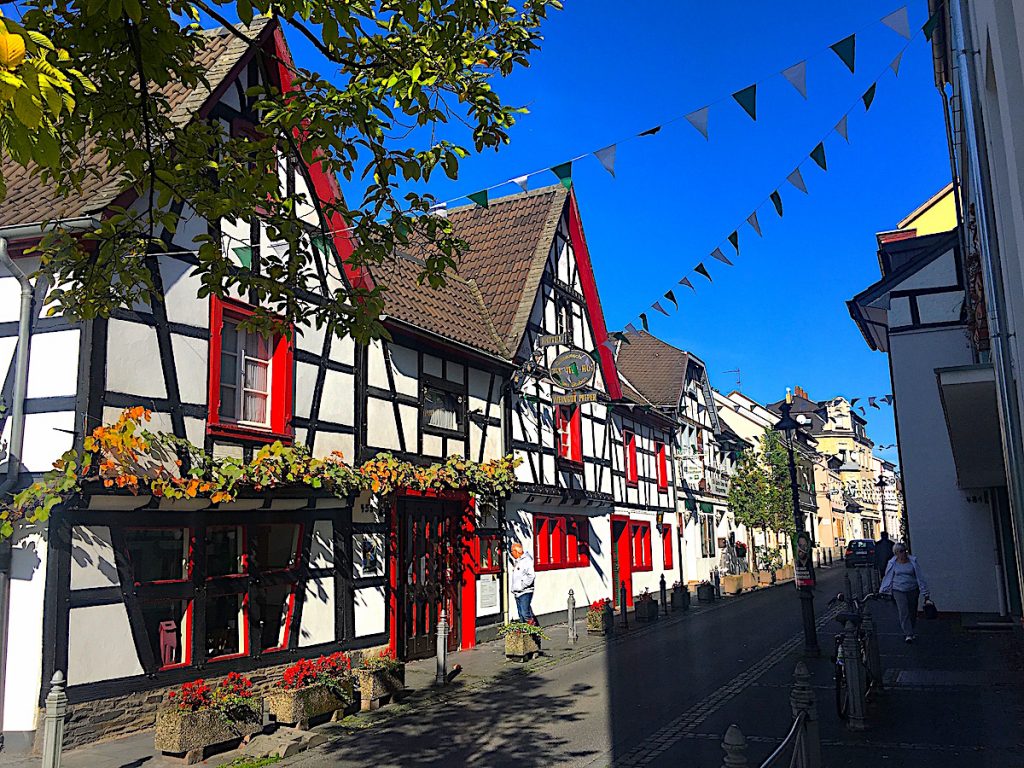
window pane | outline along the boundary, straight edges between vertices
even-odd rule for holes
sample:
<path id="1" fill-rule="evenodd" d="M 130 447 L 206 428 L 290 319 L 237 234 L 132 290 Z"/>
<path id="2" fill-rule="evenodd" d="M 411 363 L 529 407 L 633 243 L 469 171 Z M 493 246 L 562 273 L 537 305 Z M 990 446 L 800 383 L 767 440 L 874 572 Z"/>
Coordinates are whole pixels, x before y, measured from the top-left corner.
<path id="1" fill-rule="evenodd" d="M 138 583 L 174 580 L 185 580 L 188 576 L 189 537 L 185 528 L 168 528 L 166 529 L 130 529 L 125 531 L 125 537 L 134 579 Z"/>
<path id="2" fill-rule="evenodd" d="M 224 319 L 221 342 L 221 347 L 223 351 L 233 353 L 238 351 L 238 334 L 237 323 Z"/>
<path id="3" fill-rule="evenodd" d="M 259 600 L 260 618 L 262 624 L 260 634 L 260 646 L 261 650 L 280 648 L 287 645 L 288 616 L 291 602 L 292 589 L 290 585 L 267 586 Z"/>
<path id="4" fill-rule="evenodd" d="M 236 354 L 224 352 L 221 356 L 221 361 L 220 384 L 227 385 L 233 386 L 237 384 L 238 364 L 238 358 Z"/>
<path id="5" fill-rule="evenodd" d="M 245 391 L 243 398 L 243 421 L 259 424 L 267 424 L 267 395 Z"/>
<path id="6" fill-rule="evenodd" d="M 257 332 L 251 331 L 245 334 L 245 352 L 247 358 L 254 358 L 266 362 L 270 360 L 270 345 L 267 339 Z"/>
<path id="7" fill-rule="evenodd" d="M 265 361 L 253 359 L 247 355 L 245 358 L 244 385 L 245 390 L 263 393 L 268 392 L 268 376 L 269 364 Z"/>
<path id="8" fill-rule="evenodd" d="M 158 666 L 165 667 L 182 663 L 185 659 L 185 644 L 188 640 L 188 601 L 176 600 L 154 603 L 145 603 L 140 606 L 147 634 Z"/>
<path id="9" fill-rule="evenodd" d="M 253 526 L 252 531 L 254 539 L 255 554 L 257 566 L 262 570 L 287 568 L 294 564 L 297 554 L 299 538 L 299 526 L 295 524 L 269 524 Z"/>
<path id="10" fill-rule="evenodd" d="M 237 419 L 237 410 L 236 405 L 237 391 L 234 387 L 226 386 L 221 386 L 220 391 L 219 415 L 224 418 L 231 419 Z"/>
<path id="11" fill-rule="evenodd" d="M 231 527 L 212 527 L 207 529 L 206 547 L 207 551 L 206 557 L 207 577 L 212 577 L 236 574 L 242 573 L 242 557 L 244 550 L 244 537 L 240 525 Z"/>
<path id="12" fill-rule="evenodd" d="M 212 659 L 216 657 L 241 653 L 244 648 L 244 637 L 245 625 L 242 595 L 226 595 L 208 598 L 206 606 L 206 628 L 207 658 Z"/>
<path id="13" fill-rule="evenodd" d="M 427 388 L 424 391 L 424 412 L 426 424 L 432 427 L 453 430 L 459 430 L 459 412 L 457 395 L 437 389 Z"/>

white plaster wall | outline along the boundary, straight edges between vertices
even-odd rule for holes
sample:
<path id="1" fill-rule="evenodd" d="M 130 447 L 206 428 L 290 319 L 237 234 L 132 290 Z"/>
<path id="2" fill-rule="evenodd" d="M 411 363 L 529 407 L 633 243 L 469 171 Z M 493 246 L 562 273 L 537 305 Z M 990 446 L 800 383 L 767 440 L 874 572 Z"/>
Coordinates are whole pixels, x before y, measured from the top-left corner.
<path id="1" fill-rule="evenodd" d="M 142 397 L 165 398 L 166 394 L 160 363 L 160 356 L 155 328 L 136 323 L 113 319 L 108 321 L 108 352 L 106 368 L 107 390 L 134 394 Z"/>
<path id="2" fill-rule="evenodd" d="M 74 685 L 139 675 L 144 671 L 138 659 L 129 624 L 125 605 L 115 604 L 71 609 L 69 627 L 68 685 Z"/>
<path id="3" fill-rule="evenodd" d="M 26 436 L 22 458 L 22 464 L 30 472 L 44 472 L 50 470 L 54 461 L 72 447 L 75 422 L 73 410 L 60 412 L 32 413 L 25 415 Z M 0 443 L 9 443 L 11 426 L 11 419 L 6 419 Z"/>
<path id="4" fill-rule="evenodd" d="M 383 448 L 396 450 L 400 447 L 397 428 L 392 403 L 370 396 L 367 400 L 367 445 L 374 448 Z"/>
<path id="5" fill-rule="evenodd" d="M 395 388 L 397 392 L 414 397 L 418 397 L 418 354 L 415 350 L 398 345 L 390 344 L 388 348 L 391 359 L 395 381 Z"/>
<path id="6" fill-rule="evenodd" d="M 166 312 L 169 321 L 202 328 L 209 328 L 209 298 L 199 299 L 198 292 L 201 287 L 201 281 L 192 274 L 193 266 L 172 257 L 161 257 L 160 268 L 164 286 Z M 184 232 L 179 232 L 179 238 L 184 240 Z"/>
<path id="7" fill-rule="evenodd" d="M 373 387 L 384 389 L 389 388 L 384 357 L 383 342 L 374 339 L 366 348 L 367 366 L 367 385 Z"/>
<path id="8" fill-rule="evenodd" d="M 333 577 L 323 579 L 311 579 L 307 582 L 298 642 L 300 647 L 335 641 L 335 586 Z"/>
<path id="9" fill-rule="evenodd" d="M 384 587 L 369 587 L 355 590 L 354 607 L 355 636 L 359 637 L 384 632 L 386 622 L 386 613 L 387 607 Z"/>
<path id="10" fill-rule="evenodd" d="M 330 520 L 317 520 L 313 526 L 310 557 L 310 568 L 323 568 L 332 567 L 334 562 L 333 524 Z"/>
<path id="11" fill-rule="evenodd" d="M 899 428 L 905 499 L 914 554 L 918 557 L 937 604 L 948 611 L 994 612 L 999 610 L 993 525 L 991 512 L 987 504 L 971 503 L 957 486 L 956 471 L 934 372 L 935 368 L 967 364 L 973 361 L 963 329 L 955 328 L 891 335 L 891 363 L 898 406 L 896 412 Z M 955 541 L 955 557 L 950 548 Z"/>
<path id="12" fill-rule="evenodd" d="M 320 409 L 320 418 L 324 420 L 342 424 L 350 425 L 354 424 L 354 408 L 355 384 L 353 375 L 330 370 L 326 370 Z"/>
<path id="13" fill-rule="evenodd" d="M 74 526 L 72 530 L 71 590 L 101 587 L 118 586 L 119 582 L 113 549 L 111 544 L 110 529 L 106 526 Z"/>
<path id="14" fill-rule="evenodd" d="M 323 458 L 335 451 L 340 451 L 347 461 L 354 461 L 355 452 L 354 441 L 354 436 L 350 434 L 328 432 L 322 429 L 317 431 L 315 438 L 312 452 L 315 457 Z"/>
<path id="15" fill-rule="evenodd" d="M 79 345 L 80 331 L 76 329 L 65 331 L 33 334 L 31 339 L 27 397 L 34 398 L 75 395 L 77 390 Z"/>
<path id="16" fill-rule="evenodd" d="M 44 603 L 47 544 L 41 533 L 18 529 L 13 542 L 10 594 L 10 623 L 8 631 L 8 649 L 3 730 L 13 732 L 35 730 L 37 707 L 41 684 L 43 607 Z"/>
<path id="17" fill-rule="evenodd" d="M 203 340 L 172 333 L 171 342 L 180 396 L 183 403 L 206 404 L 208 396 L 208 343 Z"/>
<path id="18" fill-rule="evenodd" d="M 294 404 L 295 415 L 301 418 L 306 418 L 310 416 L 317 371 L 316 366 L 301 362 L 296 362 L 295 369 Z"/>

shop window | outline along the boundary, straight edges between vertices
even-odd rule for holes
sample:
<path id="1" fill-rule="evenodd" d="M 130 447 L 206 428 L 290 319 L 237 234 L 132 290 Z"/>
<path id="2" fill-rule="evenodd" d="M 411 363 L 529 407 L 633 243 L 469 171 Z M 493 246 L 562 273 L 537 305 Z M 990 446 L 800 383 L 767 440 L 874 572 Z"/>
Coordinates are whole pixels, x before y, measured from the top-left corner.
<path id="1" fill-rule="evenodd" d="M 258 613 L 257 618 L 260 636 L 260 651 L 265 652 L 287 648 L 288 639 L 287 635 L 294 608 L 294 589 L 292 585 L 273 585 L 262 590 L 257 598 Z"/>
<path id="2" fill-rule="evenodd" d="M 665 443 L 661 442 L 656 442 L 657 482 L 659 492 L 668 492 L 669 479 L 667 455 L 667 448 Z"/>
<path id="3" fill-rule="evenodd" d="M 501 567 L 501 543 L 500 536 L 496 534 L 480 535 L 479 540 L 480 553 L 478 563 L 478 574 L 496 574 L 500 573 Z"/>
<path id="4" fill-rule="evenodd" d="M 651 527 L 650 522 L 630 521 L 630 529 L 632 560 L 632 570 L 637 571 L 653 571 L 652 554 Z"/>
<path id="5" fill-rule="evenodd" d="M 700 515 L 700 529 L 701 549 L 702 557 L 707 558 L 714 557 L 716 552 L 714 513 L 701 513 Z"/>
<path id="6" fill-rule="evenodd" d="M 206 567 L 205 574 L 206 578 L 239 575 L 243 573 L 245 556 L 244 535 L 242 526 L 220 526 L 208 528 L 206 538 Z"/>
<path id="7" fill-rule="evenodd" d="M 663 524 L 661 527 L 663 558 L 664 569 L 668 570 L 673 568 L 673 547 L 672 526 L 669 524 Z"/>
<path id="8" fill-rule="evenodd" d="M 125 540 L 135 583 L 147 583 L 177 581 L 183 581 L 189 577 L 189 567 L 190 541 L 187 528 L 155 528 L 151 529 L 129 529 L 125 531 Z"/>
<path id="9" fill-rule="evenodd" d="M 534 551 L 535 569 L 542 570 L 581 567 L 589 564 L 589 521 L 584 517 L 534 515 Z"/>
<path id="10" fill-rule="evenodd" d="M 558 439 L 558 454 L 561 459 L 581 464 L 583 460 L 582 451 L 581 409 L 578 407 L 571 409 L 560 405 L 556 410 Z"/>
<path id="11" fill-rule="evenodd" d="M 206 657 L 211 661 L 248 654 L 246 597 L 240 593 L 207 597 L 206 603 L 205 619 L 206 627 Z"/>
<path id="12" fill-rule="evenodd" d="M 191 632 L 191 602 L 187 600 L 169 600 L 165 601 L 142 603 L 140 607 L 147 635 L 157 664 L 162 670 L 190 663 L 189 643 Z"/>
<path id="13" fill-rule="evenodd" d="M 293 378 L 293 347 L 288 335 L 280 334 L 269 338 L 243 327 L 243 321 L 254 314 L 252 308 L 234 300 L 211 297 L 211 320 L 208 430 L 212 433 L 238 437 L 287 438 L 291 433 Z"/>
<path id="14" fill-rule="evenodd" d="M 442 388 L 428 385 L 424 385 L 422 394 L 423 406 L 422 426 L 429 429 L 435 429 L 447 432 L 463 432 L 465 424 L 464 396 Z"/>
<path id="15" fill-rule="evenodd" d="M 623 433 L 624 457 L 624 467 L 626 483 L 634 486 L 638 484 L 638 472 L 636 435 L 632 431 L 624 430 Z"/>

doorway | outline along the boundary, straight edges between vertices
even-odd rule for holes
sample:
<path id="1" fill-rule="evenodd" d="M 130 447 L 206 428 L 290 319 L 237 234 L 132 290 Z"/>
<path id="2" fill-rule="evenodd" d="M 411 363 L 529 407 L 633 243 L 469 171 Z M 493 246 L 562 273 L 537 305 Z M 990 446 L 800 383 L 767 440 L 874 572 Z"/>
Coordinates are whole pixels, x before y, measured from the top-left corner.
<path id="1" fill-rule="evenodd" d="M 632 553 L 629 518 L 612 515 L 611 520 L 612 537 L 611 558 L 612 594 L 614 607 L 621 610 L 620 599 L 620 587 L 624 583 L 626 591 L 626 607 L 633 606 L 632 569 Z"/>

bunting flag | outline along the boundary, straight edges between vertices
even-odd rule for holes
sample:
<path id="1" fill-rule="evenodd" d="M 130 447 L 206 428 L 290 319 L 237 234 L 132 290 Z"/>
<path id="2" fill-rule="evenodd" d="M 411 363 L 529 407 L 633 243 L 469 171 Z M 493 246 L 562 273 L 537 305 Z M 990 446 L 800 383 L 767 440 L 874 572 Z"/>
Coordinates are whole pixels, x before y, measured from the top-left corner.
<path id="1" fill-rule="evenodd" d="M 877 83 L 873 83 L 864 93 L 861 97 L 865 107 L 865 111 L 868 111 L 874 99 L 876 90 Z"/>
<path id="2" fill-rule="evenodd" d="M 771 192 L 770 198 L 776 210 L 779 217 L 783 217 L 783 208 L 781 196 L 778 190 Z"/>
<path id="3" fill-rule="evenodd" d="M 641 321 L 644 331 L 649 333 L 649 324 L 648 319 L 646 313 L 640 313 L 639 317 Z"/>
<path id="4" fill-rule="evenodd" d="M 926 40 L 931 41 L 933 35 L 938 25 L 942 11 L 941 4 L 938 9 L 933 13 L 922 27 L 922 31 Z"/>
<path id="5" fill-rule="evenodd" d="M 866 415 L 866 411 L 864 407 L 862 406 L 858 406 L 857 410 L 859 410 L 860 411 L 862 415 Z"/>
<path id="6" fill-rule="evenodd" d="M 787 176 L 787 180 L 796 188 L 806 194 L 808 194 L 808 190 L 804 181 L 799 166 Z"/>
<path id="7" fill-rule="evenodd" d="M 747 223 L 754 229 L 758 236 L 763 237 L 762 231 L 758 221 L 756 210 L 750 214 L 747 219 Z"/>
<path id="8" fill-rule="evenodd" d="M 741 106 L 752 119 L 756 121 L 756 83 L 732 94 L 733 99 Z"/>
<path id="9" fill-rule="evenodd" d="M 567 161 L 550 168 L 550 169 L 556 176 L 564 187 L 567 189 L 571 188 L 572 182 L 571 175 L 572 165 L 572 161 Z"/>
<path id="10" fill-rule="evenodd" d="M 617 149 L 617 145 L 614 144 L 594 152 L 594 156 L 598 159 L 604 169 L 614 178 L 615 176 L 615 164 Z"/>
<path id="11" fill-rule="evenodd" d="M 679 305 L 677 300 L 672 290 L 669 290 L 662 296 L 666 299 L 672 302 L 678 312 Z"/>
<path id="12" fill-rule="evenodd" d="M 695 266 L 693 271 L 706 277 L 709 281 L 713 282 L 710 274 L 702 262 L 701 262 Z"/>
<path id="13" fill-rule="evenodd" d="M 528 185 L 529 175 L 523 175 L 511 179 L 511 181 L 519 186 L 522 190 L 524 192 L 528 191 Z"/>
<path id="14" fill-rule="evenodd" d="M 726 265 L 733 266 L 733 262 L 730 261 L 725 255 L 720 248 L 716 247 L 711 254 L 712 257 L 726 264 Z"/>
<path id="15" fill-rule="evenodd" d="M 709 114 L 709 107 L 704 107 L 695 111 L 685 115 L 685 119 L 707 139 L 709 138 L 708 130 Z"/>
<path id="16" fill-rule="evenodd" d="M 488 190 L 483 190 L 472 194 L 467 195 L 468 199 L 480 207 L 485 209 L 489 207 L 488 198 Z"/>
<path id="17" fill-rule="evenodd" d="M 868 400 L 869 406 L 878 409 L 880 409 L 876 402 L 876 397 L 868 397 Z"/>
<path id="18" fill-rule="evenodd" d="M 884 401 L 888 404 L 890 405 L 892 404 L 894 400 L 894 396 L 892 394 L 888 394 L 881 398 Z"/>
<path id="19" fill-rule="evenodd" d="M 850 403 L 851 407 L 855 406 L 856 404 L 861 398 L 857 397 L 859 398 L 854 398 L 850 400 Z"/>
<path id="20" fill-rule="evenodd" d="M 829 47 L 835 53 L 853 74 L 855 68 L 855 49 L 856 39 L 855 34 L 852 34 Z"/>
<path id="21" fill-rule="evenodd" d="M 898 77 L 901 60 L 903 53 L 902 49 L 895 57 L 892 61 L 889 66 L 892 71 L 893 71 L 894 75 Z"/>
<path id="22" fill-rule="evenodd" d="M 638 330 L 633 323 L 629 323 L 625 326 L 627 332 L 637 334 Z"/>
<path id="23" fill-rule="evenodd" d="M 697 292 L 695 288 L 688 278 L 689 277 L 683 277 L 679 282 L 679 284 L 688 287 L 695 292 Z"/>
<path id="24" fill-rule="evenodd" d="M 834 130 L 840 135 L 849 143 L 848 128 L 848 115 L 844 115 L 835 126 Z"/>
<path id="25" fill-rule="evenodd" d="M 782 74 L 785 78 L 800 94 L 803 98 L 807 99 L 806 76 L 806 59 L 782 71 Z"/>
<path id="26" fill-rule="evenodd" d="M 638 134 L 639 137 L 653 136 L 657 134 L 663 127 L 659 125 L 644 131 Z"/>
<path id="27" fill-rule="evenodd" d="M 905 6 L 882 18 L 881 22 L 898 34 L 908 40 L 912 38 L 909 23 L 907 7 Z"/>
<path id="28" fill-rule="evenodd" d="M 729 242 L 731 243 L 736 251 L 737 255 L 739 255 L 738 231 L 733 231 L 728 237 Z"/>
<path id="29" fill-rule="evenodd" d="M 652 304 L 652 308 L 661 313 L 667 317 L 671 315 L 661 306 L 660 301 L 657 301 Z"/>
<path id="30" fill-rule="evenodd" d="M 629 340 L 627 335 L 621 332 L 612 332 L 612 337 L 618 341 L 625 344 L 630 344 L 633 343 Z"/>
<path id="31" fill-rule="evenodd" d="M 824 171 L 827 171 L 827 166 L 826 161 L 825 150 L 823 142 L 819 142 L 819 144 L 811 151 L 810 156 L 813 161 Z"/>

